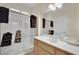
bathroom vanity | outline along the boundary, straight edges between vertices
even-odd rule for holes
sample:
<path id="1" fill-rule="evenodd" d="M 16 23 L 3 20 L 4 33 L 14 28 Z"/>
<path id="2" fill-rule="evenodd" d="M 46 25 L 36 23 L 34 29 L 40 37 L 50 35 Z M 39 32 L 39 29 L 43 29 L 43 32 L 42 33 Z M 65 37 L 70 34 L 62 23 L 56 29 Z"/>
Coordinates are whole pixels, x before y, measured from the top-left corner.
<path id="1" fill-rule="evenodd" d="M 51 38 L 48 36 L 37 36 L 39 37 L 35 37 L 34 40 L 34 54 L 37 55 L 72 55 L 79 54 L 79 47 L 78 46 L 74 46 L 69 44 L 65 42 L 63 42 L 59 40 L 56 41 L 58 42 L 55 42 L 49 39 Z"/>

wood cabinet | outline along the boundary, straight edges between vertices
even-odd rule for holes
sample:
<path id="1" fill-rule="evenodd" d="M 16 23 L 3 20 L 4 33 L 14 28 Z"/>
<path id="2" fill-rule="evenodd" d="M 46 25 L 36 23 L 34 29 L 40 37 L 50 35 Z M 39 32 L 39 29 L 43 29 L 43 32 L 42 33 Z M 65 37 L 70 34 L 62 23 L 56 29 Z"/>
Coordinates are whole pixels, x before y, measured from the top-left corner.
<path id="1" fill-rule="evenodd" d="M 68 54 L 63 51 L 57 48 L 55 48 L 55 55 L 65 55 Z"/>
<path id="2" fill-rule="evenodd" d="M 37 55 L 72 55 L 72 53 L 67 52 L 63 50 L 50 45 L 46 43 L 36 39 L 34 41 L 34 54 Z"/>
<path id="3" fill-rule="evenodd" d="M 58 48 L 55 48 L 54 52 L 56 56 L 57 55 L 75 55 L 71 53 Z"/>
<path id="4" fill-rule="evenodd" d="M 38 47 L 38 55 L 50 55 L 50 53 L 46 51 L 44 51 L 46 50 L 40 47 Z"/>
<path id="5" fill-rule="evenodd" d="M 50 54 L 55 54 L 54 53 L 54 47 L 52 47 L 52 46 L 45 43 L 41 41 L 38 41 L 38 47 L 40 47 Z M 52 52 L 53 53 L 51 53 L 51 52 Z"/>
<path id="6" fill-rule="evenodd" d="M 37 55 L 38 53 L 37 54 L 38 46 L 38 40 L 34 40 L 34 54 Z"/>

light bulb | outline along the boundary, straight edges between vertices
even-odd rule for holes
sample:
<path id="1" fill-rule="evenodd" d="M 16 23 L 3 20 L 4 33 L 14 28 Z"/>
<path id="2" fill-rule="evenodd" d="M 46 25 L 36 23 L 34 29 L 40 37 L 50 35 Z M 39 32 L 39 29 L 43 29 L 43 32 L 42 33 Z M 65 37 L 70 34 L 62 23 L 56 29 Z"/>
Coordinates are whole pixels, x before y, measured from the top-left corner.
<path id="1" fill-rule="evenodd" d="M 47 7 L 50 9 L 54 6 L 51 4 Z"/>
<path id="2" fill-rule="evenodd" d="M 51 4 L 48 6 L 49 10 L 54 10 L 52 11 L 56 10 L 56 8 L 53 4 Z"/>
<path id="3" fill-rule="evenodd" d="M 55 3 L 55 6 L 59 8 L 61 8 L 63 5 L 63 3 Z"/>
<path id="4" fill-rule="evenodd" d="M 56 7 L 54 5 L 51 9 L 54 11 L 55 9 L 56 11 Z"/>

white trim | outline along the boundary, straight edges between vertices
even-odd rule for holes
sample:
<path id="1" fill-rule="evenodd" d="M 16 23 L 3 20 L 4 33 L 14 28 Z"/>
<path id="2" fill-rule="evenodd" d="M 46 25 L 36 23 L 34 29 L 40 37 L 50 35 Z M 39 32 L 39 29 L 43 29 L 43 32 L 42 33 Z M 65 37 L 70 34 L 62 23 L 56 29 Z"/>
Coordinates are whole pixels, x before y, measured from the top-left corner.
<path id="1" fill-rule="evenodd" d="M 30 15 L 28 14 L 30 13 L 26 12 L 19 10 L 13 8 L 9 8 L 9 10 L 15 12 L 26 15 Z"/>

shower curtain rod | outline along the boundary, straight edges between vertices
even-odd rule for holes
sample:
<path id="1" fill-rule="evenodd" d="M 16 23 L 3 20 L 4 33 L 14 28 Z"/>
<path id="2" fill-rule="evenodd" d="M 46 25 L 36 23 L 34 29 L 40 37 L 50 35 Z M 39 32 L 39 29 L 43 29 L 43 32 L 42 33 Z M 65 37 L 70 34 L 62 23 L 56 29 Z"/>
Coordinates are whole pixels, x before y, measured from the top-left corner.
<path id="1" fill-rule="evenodd" d="M 9 8 L 10 11 L 14 12 L 25 15 L 29 15 L 29 13 L 18 10 L 17 9 Z"/>

